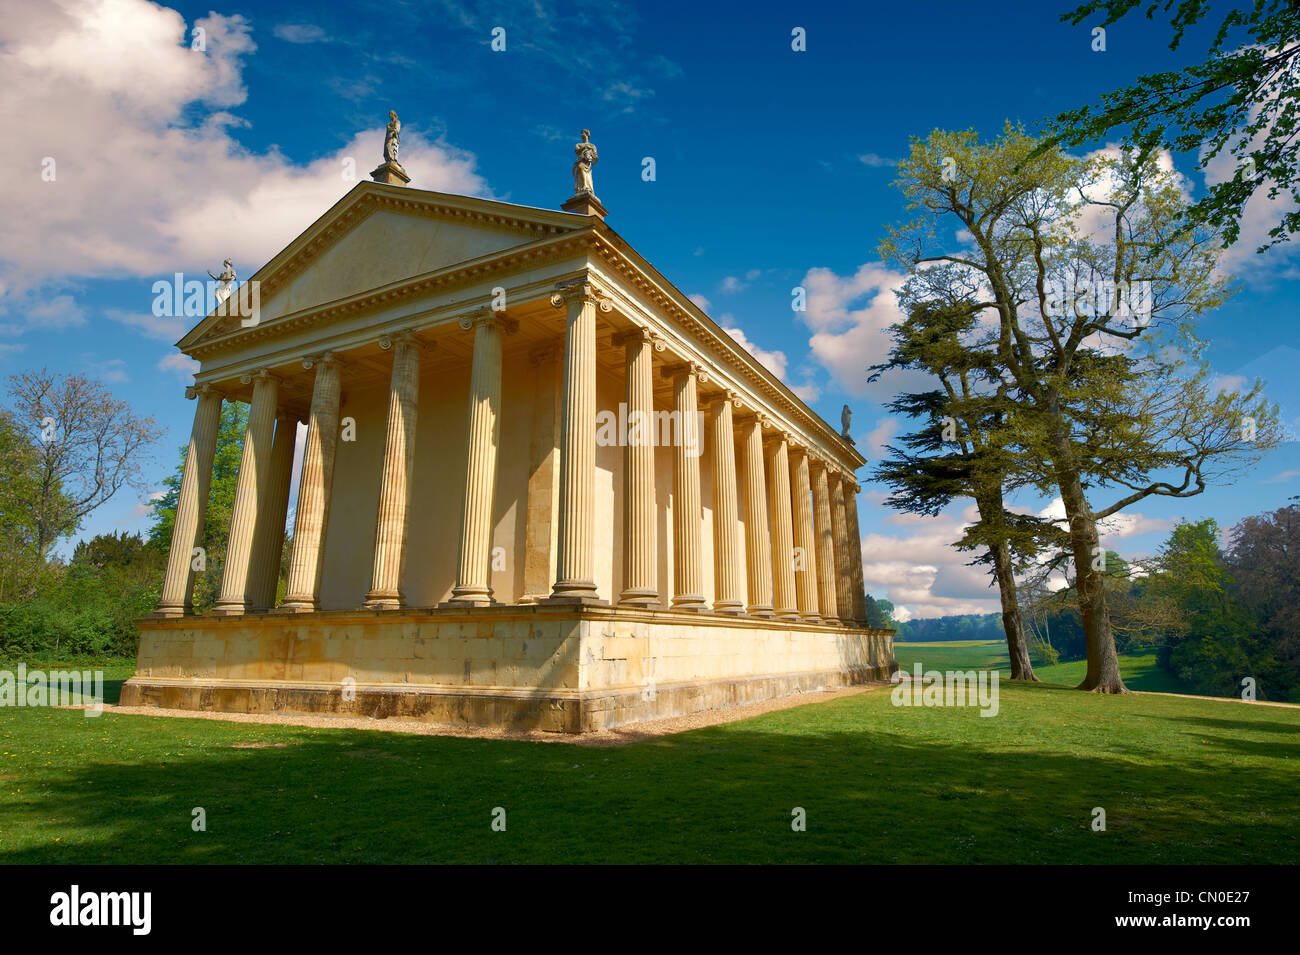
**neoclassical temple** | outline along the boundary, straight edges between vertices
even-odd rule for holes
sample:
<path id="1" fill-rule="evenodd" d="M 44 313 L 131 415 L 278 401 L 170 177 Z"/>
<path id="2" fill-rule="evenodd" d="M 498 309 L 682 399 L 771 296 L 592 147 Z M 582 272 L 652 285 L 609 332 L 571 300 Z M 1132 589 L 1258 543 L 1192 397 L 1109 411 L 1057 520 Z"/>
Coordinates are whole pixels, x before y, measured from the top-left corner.
<path id="1" fill-rule="evenodd" d="M 585 133 L 574 166 L 575 194 L 559 211 L 413 189 L 398 159 L 393 115 L 383 163 L 177 343 L 201 365 L 187 394 L 196 408 L 158 613 L 142 620 L 137 673 L 123 688 L 122 702 L 180 708 L 408 716 L 443 722 L 573 733 L 887 677 L 893 665 L 892 631 L 867 628 L 856 496 L 861 454 L 610 228 L 590 181 L 595 152 Z M 210 614 L 195 615 L 192 602 L 222 402 L 248 402 L 249 411 L 219 598 Z M 294 469 L 298 477 L 285 593 L 277 598 Z M 299 422 L 306 424 L 305 446 L 294 454 Z"/>

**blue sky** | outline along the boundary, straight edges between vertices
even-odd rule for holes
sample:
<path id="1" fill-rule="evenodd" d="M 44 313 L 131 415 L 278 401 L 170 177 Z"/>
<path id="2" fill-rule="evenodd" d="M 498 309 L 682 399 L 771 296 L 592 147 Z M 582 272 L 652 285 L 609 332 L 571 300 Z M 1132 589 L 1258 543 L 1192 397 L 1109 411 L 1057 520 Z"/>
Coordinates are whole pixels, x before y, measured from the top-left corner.
<path id="1" fill-rule="evenodd" d="M 0 145 L 0 373 L 41 366 L 97 376 L 165 432 L 151 476 L 156 488 L 188 434 L 193 406 L 181 397 L 192 367 L 171 345 L 184 332 L 179 320 L 151 316 L 152 283 L 177 271 L 217 270 L 227 254 L 247 277 L 352 186 L 339 172 L 349 158 L 363 177 L 378 161 L 388 108 L 403 120 L 402 159 L 417 186 L 555 208 L 571 193 L 572 144 L 585 126 L 601 152 L 594 179 L 610 224 L 833 422 L 848 401 L 859 446 L 873 460 L 894 425 L 880 408 L 890 389 L 865 384 L 865 366 L 878 358 L 892 310 L 889 273 L 874 252 L 885 225 L 904 216 L 891 179 L 910 138 L 942 126 L 995 134 L 1007 118 L 1030 125 L 1150 71 L 1180 66 L 1204 51 L 1205 33 L 1193 34 L 1181 54 L 1167 51 L 1167 28 L 1137 19 L 1110 28 L 1104 53 L 1093 51 L 1090 29 L 1059 24 L 1065 3 L 904 4 L 429 2 L 154 4 L 139 0 L 4 3 L 0 26 L 0 112 L 9 133 Z M 1270 210 L 1260 202 L 1248 210 L 1246 240 L 1229 258 L 1240 292 L 1201 326 L 1215 370 L 1224 377 L 1262 375 L 1290 418 L 1300 414 L 1297 252 L 1288 247 L 1255 257 L 1249 238 L 1268 228 Z M 963 508 L 925 522 L 883 510 L 869 484 L 860 502 L 869 590 L 921 615 L 997 609 L 987 578 L 946 545 L 958 536 Z M 1189 500 L 1144 500 L 1107 541 L 1125 555 L 1150 554 L 1176 519 L 1213 516 L 1224 526 L 1300 495 L 1300 449 L 1291 442 L 1236 484 Z M 81 534 L 147 527 L 147 501 L 123 492 L 90 516 Z M 802 316 L 790 310 L 790 289 L 799 283 L 817 291 L 817 304 Z M 1188 157 L 1175 157 L 1197 194 L 1205 182 Z M 791 50 L 793 28 L 806 29 L 807 51 Z M 58 162 L 54 183 L 39 176 L 45 156 Z M 206 51 L 191 50 L 194 27 L 205 30 Z M 505 52 L 490 49 L 495 27 L 505 29 Z M 642 180 L 643 158 L 655 159 L 656 181 Z M 1052 502 L 1024 497 L 1016 503 L 1037 510 Z"/>

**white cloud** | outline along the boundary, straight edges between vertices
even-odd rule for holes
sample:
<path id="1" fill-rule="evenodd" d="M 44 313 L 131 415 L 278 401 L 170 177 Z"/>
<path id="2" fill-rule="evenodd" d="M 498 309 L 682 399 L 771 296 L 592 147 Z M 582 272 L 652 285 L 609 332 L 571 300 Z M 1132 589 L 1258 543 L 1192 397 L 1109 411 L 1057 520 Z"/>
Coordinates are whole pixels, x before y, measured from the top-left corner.
<path id="1" fill-rule="evenodd" d="M 721 282 L 718 289 L 725 294 L 734 294 L 742 290 L 746 287 L 745 283 L 735 276 L 726 276 Z"/>
<path id="2" fill-rule="evenodd" d="M 87 362 L 86 371 L 89 376 L 107 382 L 125 382 L 129 380 L 126 361 L 119 358 L 98 362 Z"/>
<path id="3" fill-rule="evenodd" d="M 704 312 L 708 313 L 711 307 L 711 303 L 709 299 L 703 295 L 697 293 L 687 296 L 691 301 Z"/>
<path id="4" fill-rule="evenodd" d="M 719 321 L 729 335 L 775 375 L 779 379 L 784 379 L 788 362 L 787 356 L 782 351 L 776 350 L 770 351 L 762 349 L 748 339 L 742 329 L 728 324 L 734 321 L 734 315 L 724 314 Z"/>
<path id="5" fill-rule="evenodd" d="M 66 292 L 71 277 L 169 276 L 174 270 L 201 273 L 231 255 L 243 275 L 251 274 L 356 183 L 343 177 L 344 159 L 354 159 L 356 177 L 364 177 L 381 152 L 382 127 L 362 130 L 333 154 L 299 165 L 273 147 L 265 153 L 250 153 L 230 133 L 246 122 L 230 112 L 246 99 L 242 76 L 245 58 L 256 49 L 247 19 L 213 13 L 188 25 L 177 12 L 143 0 L 61 0 L 8 9 L 0 24 L 0 115 L 7 117 L 6 135 L 0 139 L 0 165 L 8 171 L 10 187 L 0 192 L 0 221 L 24 226 L 0 230 L 0 328 L 11 334 L 34 322 L 76 324 L 83 320 Z M 488 194 L 472 155 L 404 128 L 402 160 L 417 187 L 469 194 Z M 206 52 L 190 49 L 191 27 L 206 29 Z M 54 160 L 54 181 L 42 179 L 43 158 Z M 45 299 L 32 308 L 30 291 Z"/>
<path id="6" fill-rule="evenodd" d="M 910 616 L 929 617 L 957 614 L 998 612 L 1000 608 L 998 593 L 985 567 L 967 565 L 974 555 L 957 551 L 951 544 L 960 537 L 967 520 L 947 513 L 937 517 L 897 514 L 887 519 L 887 523 L 903 525 L 899 535 L 870 532 L 862 540 L 864 576 L 867 591 L 874 597 L 885 597 Z"/>
<path id="7" fill-rule="evenodd" d="M 1288 481 L 1300 475 L 1300 469 L 1289 469 L 1281 472 L 1263 481 L 1263 483 L 1280 483 Z"/>
<path id="8" fill-rule="evenodd" d="M 629 114 L 635 111 L 636 107 L 654 96 L 654 90 L 650 89 L 637 87 L 627 82 L 617 82 L 606 88 L 603 94 L 604 101 L 617 108 L 621 114 Z"/>
<path id="9" fill-rule="evenodd" d="M 173 353 L 164 356 L 156 365 L 159 370 L 173 373 L 188 385 L 192 383 L 193 375 L 200 369 L 200 363 L 180 353 Z"/>
<path id="10" fill-rule="evenodd" d="M 881 398 L 915 386 L 926 387 L 924 374 L 908 372 L 889 374 L 873 385 L 867 382 L 869 366 L 884 360 L 890 347 L 887 329 L 904 317 L 896 298 L 906 276 L 882 266 L 868 263 L 863 265 L 851 276 L 840 276 L 827 268 L 819 267 L 808 270 L 801 284 L 807 291 L 806 311 L 798 314 L 813 332 L 809 345 L 814 358 L 828 370 L 839 387 L 853 396 Z"/>
<path id="11" fill-rule="evenodd" d="M 808 381 L 797 385 L 793 384 L 789 385 L 791 391 L 802 400 L 806 403 L 810 404 L 816 401 L 821 395 L 822 388 L 813 381 Z"/>
<path id="12" fill-rule="evenodd" d="M 858 159 L 865 165 L 876 168 L 885 167 L 892 167 L 897 165 L 898 160 L 880 156 L 872 151 L 858 156 Z"/>
<path id="13" fill-rule="evenodd" d="M 191 318 L 170 316 L 156 316 L 149 312 L 129 312 L 119 309 L 107 309 L 104 313 L 109 319 L 135 329 L 146 337 L 156 340 L 174 343 L 182 337 L 189 328 L 186 322 L 193 322 Z"/>
<path id="14" fill-rule="evenodd" d="M 890 415 L 878 419 L 875 426 L 859 444 L 863 454 L 869 458 L 882 459 L 886 453 L 886 447 L 892 438 L 898 433 L 899 425 L 899 419 L 895 416 Z"/>
<path id="15" fill-rule="evenodd" d="M 329 37 L 321 27 L 311 24 L 279 24 L 274 27 L 273 32 L 276 37 L 294 44 L 308 44 L 327 41 Z"/>

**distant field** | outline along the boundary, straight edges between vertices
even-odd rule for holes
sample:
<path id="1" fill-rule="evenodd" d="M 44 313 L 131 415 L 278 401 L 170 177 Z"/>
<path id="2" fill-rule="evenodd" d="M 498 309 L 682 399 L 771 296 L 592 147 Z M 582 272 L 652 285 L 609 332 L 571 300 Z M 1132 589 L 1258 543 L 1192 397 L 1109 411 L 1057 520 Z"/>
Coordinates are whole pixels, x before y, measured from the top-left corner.
<path id="1" fill-rule="evenodd" d="M 895 653 L 900 669 L 910 671 L 918 661 L 927 669 L 996 669 L 1009 674 L 1009 660 L 1005 643 L 1000 641 L 960 641 L 932 643 L 895 643 Z M 1154 651 L 1135 655 L 1120 654 L 1120 670 L 1129 689 L 1146 692 L 1188 693 L 1192 691 L 1176 678 L 1159 668 Z M 1045 683 L 1073 687 L 1082 681 L 1086 670 L 1086 661 L 1070 661 L 1047 667 L 1036 667 L 1035 674 Z"/>

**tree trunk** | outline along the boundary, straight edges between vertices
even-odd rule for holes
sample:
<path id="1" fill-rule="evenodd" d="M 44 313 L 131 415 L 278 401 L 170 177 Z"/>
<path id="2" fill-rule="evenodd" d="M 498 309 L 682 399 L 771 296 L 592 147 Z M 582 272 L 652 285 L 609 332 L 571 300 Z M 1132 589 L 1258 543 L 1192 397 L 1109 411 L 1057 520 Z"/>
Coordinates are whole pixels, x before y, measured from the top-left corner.
<path id="1" fill-rule="evenodd" d="M 993 559 L 996 578 L 999 586 L 1002 609 L 1002 621 L 1007 640 L 1012 680 L 1040 682 L 1034 673 L 1028 652 L 1009 549 L 1005 540 L 990 548 Z"/>
<path id="2" fill-rule="evenodd" d="M 1075 567 L 1079 609 L 1086 640 L 1087 666 L 1085 679 L 1077 688 L 1102 693 L 1129 693 L 1120 675 L 1114 638 L 1109 617 L 1104 586 L 1104 571 L 1093 564 L 1101 554 L 1095 520 L 1087 503 L 1078 473 L 1058 466 L 1058 482 L 1070 527 L 1070 538 Z"/>

